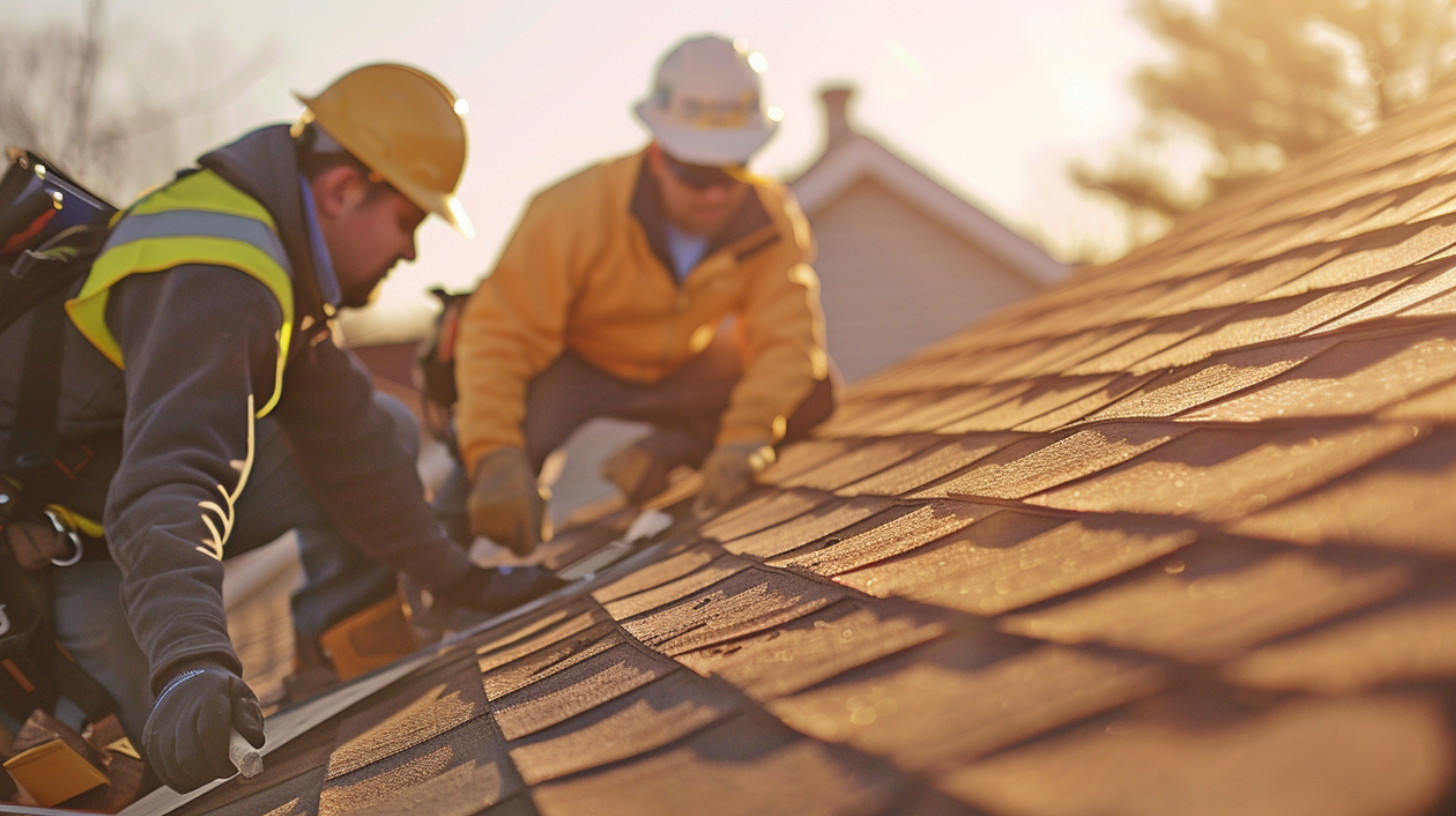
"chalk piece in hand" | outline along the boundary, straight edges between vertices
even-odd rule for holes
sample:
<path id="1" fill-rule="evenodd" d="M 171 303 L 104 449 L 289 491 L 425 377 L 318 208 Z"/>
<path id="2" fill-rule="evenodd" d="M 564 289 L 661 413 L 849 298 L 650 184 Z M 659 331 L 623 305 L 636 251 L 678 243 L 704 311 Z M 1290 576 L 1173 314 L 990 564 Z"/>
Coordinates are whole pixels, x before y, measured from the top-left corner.
<path id="1" fill-rule="evenodd" d="M 250 779 L 260 774 L 263 769 L 262 755 L 259 750 L 250 745 L 244 737 L 235 730 L 230 732 L 229 749 L 229 759 L 238 770 L 242 777 Z"/>

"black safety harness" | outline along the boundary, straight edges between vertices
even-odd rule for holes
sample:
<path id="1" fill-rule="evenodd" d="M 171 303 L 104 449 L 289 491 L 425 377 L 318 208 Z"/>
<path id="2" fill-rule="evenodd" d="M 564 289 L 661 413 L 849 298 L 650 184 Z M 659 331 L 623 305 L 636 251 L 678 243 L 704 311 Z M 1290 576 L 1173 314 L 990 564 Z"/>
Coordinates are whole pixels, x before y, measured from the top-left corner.
<path id="1" fill-rule="evenodd" d="M 10 166 L 0 181 L 0 332 L 28 314 L 31 320 L 16 398 L 14 424 L 0 454 L 0 708 L 17 721 L 24 721 L 36 708 L 51 712 L 62 695 L 72 700 L 93 722 L 113 710 L 112 700 L 55 640 L 51 619 L 50 571 L 77 563 L 84 558 L 107 558 L 104 540 L 84 535 L 60 509 L 84 476 L 120 454 L 119 433 L 80 442 L 60 440 L 57 427 L 66 318 L 63 303 L 89 269 L 104 243 L 115 209 L 70 180 L 34 153 L 10 150 Z"/>

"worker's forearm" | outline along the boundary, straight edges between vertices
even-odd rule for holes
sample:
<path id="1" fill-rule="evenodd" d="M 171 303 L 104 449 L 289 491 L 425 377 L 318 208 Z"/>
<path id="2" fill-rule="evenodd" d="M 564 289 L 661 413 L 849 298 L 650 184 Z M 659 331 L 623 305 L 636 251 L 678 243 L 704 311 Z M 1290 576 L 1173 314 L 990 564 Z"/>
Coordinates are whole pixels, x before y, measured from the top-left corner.
<path id="1" fill-rule="evenodd" d="M 429 509 L 410 449 L 403 443 L 394 418 L 376 400 L 370 380 L 346 352 L 326 340 L 305 351 L 291 363 L 277 412 L 278 420 L 317 499 L 349 543 L 395 570 L 409 575 L 429 590 L 443 587 L 458 579 L 469 567 L 468 556 L 441 533 Z"/>
<path id="2" fill-rule="evenodd" d="M 277 358 L 276 327 L 281 317 L 276 300 L 261 283 L 235 270 L 219 267 L 193 266 L 131 277 L 115 287 L 107 321 L 122 350 L 127 403 L 122 460 L 108 491 L 104 523 L 112 556 L 123 573 L 122 602 L 155 678 L 180 662 L 205 658 L 237 670 L 237 662 L 228 638 L 221 597 L 222 557 L 235 520 L 234 504 L 246 485 L 253 464 L 256 407 L 271 394 Z"/>

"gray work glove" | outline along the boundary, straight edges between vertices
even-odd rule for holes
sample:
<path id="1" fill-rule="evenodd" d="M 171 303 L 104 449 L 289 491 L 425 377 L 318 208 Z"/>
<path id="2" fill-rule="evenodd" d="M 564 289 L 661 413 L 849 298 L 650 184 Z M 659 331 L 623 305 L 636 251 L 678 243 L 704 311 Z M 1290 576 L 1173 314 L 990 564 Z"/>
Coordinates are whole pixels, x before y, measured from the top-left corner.
<path id="1" fill-rule="evenodd" d="M 662 458 L 635 442 L 621 448 L 602 462 L 600 472 L 603 478 L 612 483 L 630 505 L 639 506 L 668 489 L 671 468 Z"/>
<path id="2" fill-rule="evenodd" d="M 702 484 L 694 504 L 694 513 L 701 518 L 716 512 L 751 488 L 754 484 L 756 475 L 773 463 L 775 456 L 773 448 L 765 443 L 727 443 L 719 446 L 711 452 L 701 467 Z"/>
<path id="3" fill-rule="evenodd" d="M 522 556 L 528 555 L 540 544 L 545 502 L 538 487 L 536 474 L 524 450 L 517 448 L 501 448 L 487 454 L 476 463 L 467 504 L 472 533 L 484 536 Z"/>
<path id="4" fill-rule="evenodd" d="M 183 667 L 163 686 L 144 728 L 143 741 L 150 765 L 161 781 L 178 792 L 187 793 L 214 780 L 233 776 L 237 771 L 229 757 L 230 734 L 234 729 L 257 749 L 264 744 L 263 716 L 256 696 L 240 678 L 227 669 L 209 662 L 198 662 Z"/>

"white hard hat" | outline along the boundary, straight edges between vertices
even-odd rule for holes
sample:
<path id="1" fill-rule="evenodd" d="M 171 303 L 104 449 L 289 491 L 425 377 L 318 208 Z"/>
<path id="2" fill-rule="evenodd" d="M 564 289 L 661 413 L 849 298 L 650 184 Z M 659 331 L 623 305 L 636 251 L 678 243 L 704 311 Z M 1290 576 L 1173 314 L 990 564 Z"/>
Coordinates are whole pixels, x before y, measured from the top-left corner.
<path id="1" fill-rule="evenodd" d="M 636 115 L 645 123 L 660 146 L 670 155 L 686 163 L 713 166 L 743 165 L 778 129 L 777 110 L 767 111 L 762 103 L 760 75 L 766 67 L 766 60 L 743 43 L 711 34 L 685 40 L 665 56 L 658 68 L 651 94 L 635 106 Z"/>

